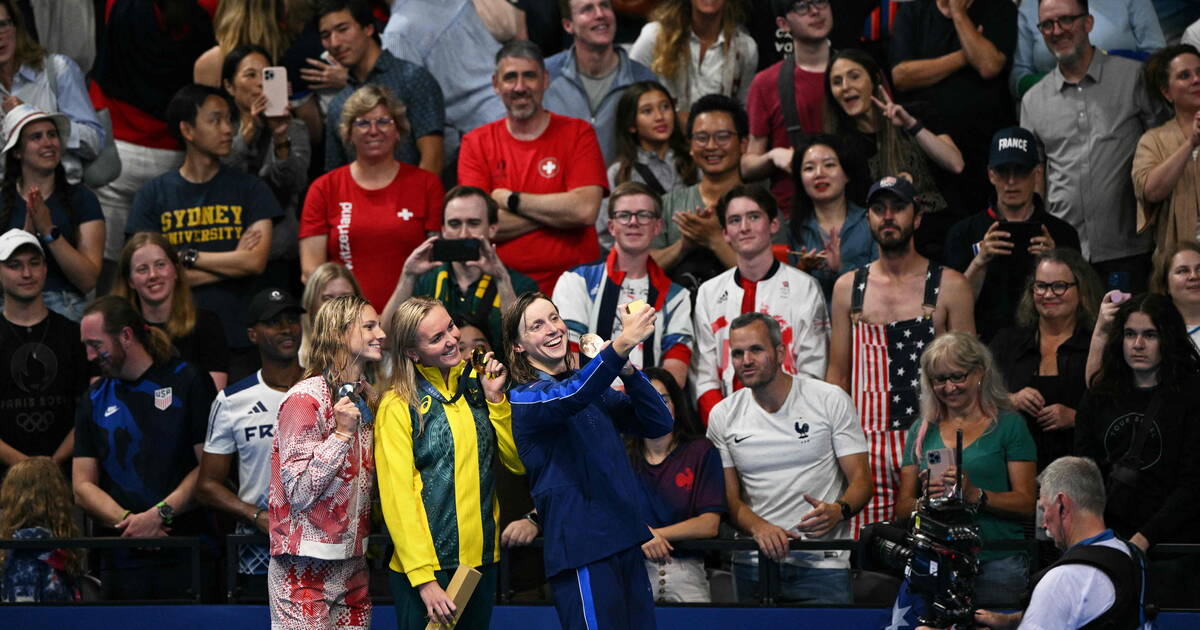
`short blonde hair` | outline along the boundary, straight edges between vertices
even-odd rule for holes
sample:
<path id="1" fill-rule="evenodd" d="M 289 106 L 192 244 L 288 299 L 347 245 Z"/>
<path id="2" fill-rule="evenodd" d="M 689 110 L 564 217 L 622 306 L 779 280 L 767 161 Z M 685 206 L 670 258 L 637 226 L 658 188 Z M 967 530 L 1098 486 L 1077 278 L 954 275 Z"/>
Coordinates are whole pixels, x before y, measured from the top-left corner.
<path id="1" fill-rule="evenodd" d="M 377 84 L 366 84 L 354 91 L 343 106 L 339 127 L 340 136 L 344 147 L 349 155 L 354 155 L 354 148 L 350 140 L 352 127 L 356 120 L 379 105 L 383 105 L 395 122 L 399 137 L 399 141 L 403 141 L 409 133 L 411 128 L 406 115 L 406 106 L 404 102 L 394 96 L 389 89 Z"/>

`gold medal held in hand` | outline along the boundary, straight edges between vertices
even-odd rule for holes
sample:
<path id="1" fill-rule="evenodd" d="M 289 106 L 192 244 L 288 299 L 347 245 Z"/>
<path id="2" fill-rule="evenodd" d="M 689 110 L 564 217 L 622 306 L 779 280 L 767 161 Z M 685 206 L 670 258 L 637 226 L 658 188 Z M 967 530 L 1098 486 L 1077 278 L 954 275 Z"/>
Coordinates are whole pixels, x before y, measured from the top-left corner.
<path id="1" fill-rule="evenodd" d="M 482 344 L 481 344 L 474 347 L 471 353 L 471 358 L 472 366 L 478 374 L 483 374 L 487 365 L 486 357 L 487 353 Z"/>

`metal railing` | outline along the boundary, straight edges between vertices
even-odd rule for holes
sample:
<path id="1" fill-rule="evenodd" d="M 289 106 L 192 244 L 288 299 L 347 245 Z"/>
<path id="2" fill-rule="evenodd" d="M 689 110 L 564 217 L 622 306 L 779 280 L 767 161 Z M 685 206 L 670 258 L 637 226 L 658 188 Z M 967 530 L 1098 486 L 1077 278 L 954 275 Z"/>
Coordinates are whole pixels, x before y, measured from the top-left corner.
<path id="1" fill-rule="evenodd" d="M 200 537 L 166 537 L 162 538 L 62 538 L 27 540 L 0 539 L 0 548 L 18 550 L 44 550 L 62 548 L 87 549 L 91 550 L 187 548 L 189 552 L 190 597 L 176 599 L 96 601 L 87 604 L 119 604 L 124 605 L 161 604 L 200 604 L 204 578 L 201 561 L 202 547 L 206 544 Z M 247 544 L 266 545 L 269 539 L 262 534 L 224 536 L 224 572 L 227 588 L 224 599 L 229 603 L 261 603 L 265 601 L 262 596 L 246 596 L 238 586 L 238 546 Z M 750 538 L 713 538 L 697 540 L 676 541 L 671 544 L 676 550 L 698 552 L 758 551 L 758 544 Z M 759 554 L 759 598 L 752 606 L 779 606 L 780 565 Z M 852 568 L 861 568 L 859 541 L 845 540 L 821 542 L 794 540 L 788 545 L 791 551 L 809 551 L 848 550 L 852 552 Z M 1029 554 L 1031 574 L 1038 570 L 1038 541 L 1034 540 L 992 541 L 985 546 L 987 550 L 1024 551 Z M 374 534 L 369 537 L 366 544 L 373 552 L 370 562 L 376 570 L 386 568 L 392 552 L 392 541 L 386 534 Z M 497 600 L 501 605 L 510 602 L 510 549 L 501 548 Z M 1149 555 L 1155 557 L 1185 554 L 1200 554 L 1200 544 L 1164 544 L 1151 547 Z M 373 597 L 378 604 L 391 604 L 390 594 Z M 539 537 L 526 547 L 541 548 L 545 541 Z M 861 604 L 835 607 L 862 607 Z"/>

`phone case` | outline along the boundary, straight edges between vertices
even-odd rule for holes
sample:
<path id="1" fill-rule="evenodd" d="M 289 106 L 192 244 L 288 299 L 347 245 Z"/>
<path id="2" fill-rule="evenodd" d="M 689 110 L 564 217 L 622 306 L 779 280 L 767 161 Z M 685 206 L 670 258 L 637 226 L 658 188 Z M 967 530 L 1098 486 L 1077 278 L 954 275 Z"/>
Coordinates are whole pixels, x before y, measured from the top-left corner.
<path id="1" fill-rule="evenodd" d="M 287 116 L 288 96 L 287 68 L 280 66 L 263 68 L 263 90 L 268 102 L 264 114 L 270 117 Z"/>

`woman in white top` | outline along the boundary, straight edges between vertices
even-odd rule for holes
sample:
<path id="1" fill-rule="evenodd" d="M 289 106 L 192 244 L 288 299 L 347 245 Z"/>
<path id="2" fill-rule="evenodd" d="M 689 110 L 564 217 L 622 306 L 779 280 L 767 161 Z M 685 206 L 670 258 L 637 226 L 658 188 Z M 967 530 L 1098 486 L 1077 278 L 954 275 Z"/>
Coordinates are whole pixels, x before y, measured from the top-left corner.
<path id="1" fill-rule="evenodd" d="M 693 102 L 706 94 L 719 93 L 735 98 L 744 105 L 757 66 L 758 56 L 755 42 L 742 25 L 744 11 L 742 0 L 664 0 L 655 8 L 631 50 L 631 58 L 646 65 L 661 78 L 673 95 L 682 121 Z"/>

